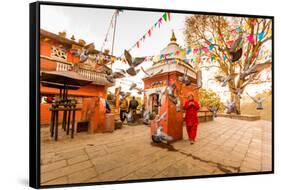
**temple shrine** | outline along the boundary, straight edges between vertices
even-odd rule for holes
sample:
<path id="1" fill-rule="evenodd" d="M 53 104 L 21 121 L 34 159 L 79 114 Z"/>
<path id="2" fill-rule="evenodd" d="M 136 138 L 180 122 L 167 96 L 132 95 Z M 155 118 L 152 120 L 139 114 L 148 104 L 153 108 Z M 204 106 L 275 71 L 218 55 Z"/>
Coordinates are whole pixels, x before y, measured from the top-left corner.
<path id="1" fill-rule="evenodd" d="M 68 96 L 75 98 L 78 102 L 76 107 L 82 108 L 76 114 L 76 121 L 83 121 L 87 122 L 87 130 L 90 132 L 103 132 L 105 129 L 105 119 L 106 115 L 105 110 L 105 101 L 107 93 L 107 88 L 114 85 L 114 83 L 109 83 L 104 75 L 106 75 L 102 70 L 105 64 L 109 62 L 108 51 L 102 52 L 95 50 L 93 44 L 86 45 L 85 41 L 81 39 L 76 41 L 74 35 L 70 39 L 66 38 L 66 33 L 62 32 L 55 34 L 42 29 L 40 31 L 40 63 L 41 79 L 42 77 L 42 72 L 47 71 L 57 71 L 62 72 L 67 71 L 76 66 L 75 72 L 84 78 L 92 81 L 90 84 L 83 86 L 76 90 L 68 89 Z M 59 96 L 59 89 L 47 87 L 41 84 L 40 89 L 41 94 L 40 115 L 40 125 L 42 126 L 50 124 L 51 112 L 50 113 L 51 101 L 57 96 Z M 78 57 L 73 54 L 73 49 L 81 50 L 89 46 L 92 46 L 93 52 L 85 62 L 81 63 Z M 62 122 L 62 113 L 59 113 L 59 122 Z"/>
<path id="2" fill-rule="evenodd" d="M 198 92 L 196 82 L 196 72 L 194 68 L 186 61 L 186 53 L 179 45 L 173 31 L 169 44 L 165 48 L 160 51 L 160 55 L 172 55 L 167 57 L 160 56 L 160 59 L 154 59 L 153 64 L 147 71 L 149 73 L 158 73 L 159 71 L 163 71 L 158 74 L 154 75 L 150 77 L 143 78 L 145 91 L 144 96 L 144 100 L 145 108 L 155 115 L 156 114 L 160 115 L 167 111 L 166 119 L 162 122 L 164 131 L 167 134 L 173 137 L 174 141 L 182 139 L 183 131 L 182 129 L 183 125 L 183 112 L 176 110 L 176 105 L 168 99 L 167 94 L 161 95 L 161 94 L 166 88 L 168 86 L 175 84 L 176 88 L 175 91 L 175 95 L 179 96 L 181 104 L 181 111 L 184 102 L 186 100 L 188 92 L 193 92 L 195 100 L 198 100 Z M 187 73 L 190 81 L 191 79 L 191 84 L 187 86 L 180 82 L 178 78 L 185 74 L 183 73 Z M 161 99 L 159 102 L 159 97 Z"/>

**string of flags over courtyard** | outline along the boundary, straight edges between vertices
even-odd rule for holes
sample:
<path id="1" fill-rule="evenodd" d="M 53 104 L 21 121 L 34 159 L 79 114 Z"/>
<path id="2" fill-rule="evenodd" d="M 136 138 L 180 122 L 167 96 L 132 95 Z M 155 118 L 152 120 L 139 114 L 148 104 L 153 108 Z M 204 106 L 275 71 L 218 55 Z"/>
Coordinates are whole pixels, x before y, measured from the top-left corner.
<path id="1" fill-rule="evenodd" d="M 192 65 L 208 62 L 214 63 L 220 61 L 221 58 L 217 56 L 209 56 L 211 55 L 206 56 L 207 53 L 212 52 L 218 44 L 214 43 L 217 42 L 221 39 L 229 39 L 231 35 L 236 35 L 240 34 L 242 38 L 239 45 L 241 46 L 244 42 L 253 43 L 257 40 L 259 42 L 268 37 L 272 35 L 272 30 L 266 34 L 263 30 L 255 35 L 251 34 L 247 34 L 246 32 L 248 25 L 246 25 L 245 28 L 241 28 L 241 26 L 226 31 L 219 35 L 209 39 L 210 44 L 206 44 L 205 46 L 197 47 L 190 47 L 182 48 L 179 50 L 174 52 L 170 52 L 165 54 L 155 55 L 148 55 L 142 56 L 144 59 L 144 61 L 153 61 L 154 59 L 163 60 L 162 63 L 169 64 L 175 64 L 179 63 L 179 60 L 171 60 L 168 58 L 182 54 L 180 55 L 185 55 L 188 57 L 180 62 L 188 63 L 192 64 Z M 141 48 L 141 46 L 147 39 L 152 37 L 153 32 L 157 29 L 160 29 L 164 23 L 168 23 L 171 19 L 171 13 L 165 11 L 150 28 L 145 32 L 140 39 L 135 42 L 133 46 L 128 49 L 129 52 L 135 48 Z M 123 54 L 121 56 L 107 55 L 101 54 L 97 54 L 92 56 L 92 58 L 97 60 L 104 59 L 113 63 L 116 61 L 120 61 L 126 64 L 126 60 Z M 271 55 L 268 54 L 271 49 L 262 49 L 258 54 L 258 58 L 265 60 L 271 59 Z M 235 38 L 230 40 L 226 41 L 227 46 L 230 47 L 235 43 Z M 250 24 L 254 26 L 258 23 L 254 21 Z M 225 62 L 228 58 L 226 55 L 223 58 Z M 113 26 L 113 23 L 111 19 L 110 26 Z M 246 51 L 243 56 L 247 57 Z M 106 41 L 108 36 L 108 31 L 107 30 Z M 192 54 L 194 56 L 188 56 Z"/>

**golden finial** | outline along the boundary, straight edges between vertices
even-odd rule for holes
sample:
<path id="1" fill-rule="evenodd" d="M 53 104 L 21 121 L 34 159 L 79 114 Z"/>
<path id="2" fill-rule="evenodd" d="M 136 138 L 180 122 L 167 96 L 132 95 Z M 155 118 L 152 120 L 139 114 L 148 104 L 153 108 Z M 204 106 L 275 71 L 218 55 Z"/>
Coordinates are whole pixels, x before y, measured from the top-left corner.
<path id="1" fill-rule="evenodd" d="M 174 30 L 172 30 L 172 37 L 170 39 L 171 42 L 176 42 L 177 40 L 175 36 Z"/>

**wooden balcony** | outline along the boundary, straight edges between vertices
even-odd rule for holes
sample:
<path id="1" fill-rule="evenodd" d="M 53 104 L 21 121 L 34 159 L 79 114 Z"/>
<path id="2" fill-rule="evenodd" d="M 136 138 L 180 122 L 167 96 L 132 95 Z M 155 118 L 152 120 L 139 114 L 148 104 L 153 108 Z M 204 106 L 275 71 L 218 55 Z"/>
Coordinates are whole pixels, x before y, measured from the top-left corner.
<path id="1" fill-rule="evenodd" d="M 115 84 L 113 83 L 108 82 L 105 76 L 107 75 L 104 73 L 88 70 L 80 68 L 76 70 L 80 75 L 88 79 L 93 81 L 93 84 L 104 85 L 108 86 L 112 86 Z M 72 65 L 64 63 L 57 62 L 56 72 L 57 71 L 67 71 L 71 69 L 72 67 Z"/>
<path id="2" fill-rule="evenodd" d="M 64 60 L 61 60 L 46 56 L 43 56 L 41 55 L 40 65 L 41 71 L 55 71 L 53 70 L 60 71 L 68 71 L 72 69 L 73 65 L 73 63 L 72 62 L 68 62 Z M 108 82 L 108 81 L 105 76 L 107 75 L 104 73 L 98 72 L 96 71 L 79 68 L 76 69 L 76 73 L 77 72 L 84 77 L 88 79 L 93 81 L 93 84 L 108 86 L 112 86 L 115 84 Z"/>

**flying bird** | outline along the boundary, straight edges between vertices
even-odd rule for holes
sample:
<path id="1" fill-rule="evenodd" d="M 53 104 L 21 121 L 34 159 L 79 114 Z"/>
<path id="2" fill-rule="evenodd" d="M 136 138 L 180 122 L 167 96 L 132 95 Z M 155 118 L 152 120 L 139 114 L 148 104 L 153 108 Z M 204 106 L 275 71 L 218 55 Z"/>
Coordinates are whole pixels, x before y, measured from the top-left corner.
<path id="1" fill-rule="evenodd" d="M 176 98 L 177 102 L 176 103 L 176 111 L 179 112 L 181 111 L 181 103 L 180 98 L 178 95 Z"/>
<path id="2" fill-rule="evenodd" d="M 138 88 L 136 83 L 132 82 L 132 84 L 130 86 L 129 90 L 133 90 L 133 89 L 137 90 L 138 95 L 139 94 L 142 94 L 144 91 L 144 89 Z"/>
<path id="3" fill-rule="evenodd" d="M 197 87 L 194 89 L 200 89 L 201 88 L 203 84 L 202 83 L 202 71 L 200 70 L 198 71 L 197 71 L 196 75 L 197 83 Z"/>
<path id="4" fill-rule="evenodd" d="M 155 119 L 156 119 L 156 129 L 153 135 L 152 136 L 152 141 L 156 143 L 160 143 L 164 141 L 169 142 L 173 140 L 173 137 L 170 136 L 163 132 L 163 126 L 159 123 L 166 118 L 167 112 L 164 112 L 161 116 L 157 115 Z"/>
<path id="5" fill-rule="evenodd" d="M 140 88 L 136 88 L 138 87 L 134 88 L 138 91 L 136 92 L 141 95 L 144 91 L 145 93 L 145 90 Z"/>
<path id="6" fill-rule="evenodd" d="M 176 90 L 176 86 L 177 85 L 173 84 L 169 86 L 168 85 L 167 90 L 168 94 L 171 101 L 175 104 L 177 103 L 177 101 L 176 97 L 174 93 L 175 88 Z"/>
<path id="7" fill-rule="evenodd" d="M 241 96 L 247 84 L 246 84 L 242 85 L 242 86 L 237 88 L 231 87 L 229 88 L 231 92 L 235 94 L 236 95 L 241 99 Z"/>
<path id="8" fill-rule="evenodd" d="M 133 122 L 133 118 L 134 120 L 133 115 L 133 110 L 130 110 L 129 113 L 124 113 L 126 118 L 127 118 L 127 122 Z"/>
<path id="9" fill-rule="evenodd" d="M 148 110 L 145 110 L 143 114 L 143 123 L 147 125 L 149 124 L 149 122 L 151 114 Z"/>
<path id="10" fill-rule="evenodd" d="M 256 104 L 257 105 L 256 108 L 258 110 L 263 110 L 263 103 L 265 99 L 260 98 L 262 97 L 258 97 L 256 98 L 251 96 L 247 93 L 246 93 Z"/>
<path id="11" fill-rule="evenodd" d="M 180 81 L 187 86 L 191 84 L 191 79 L 190 81 L 189 77 L 187 73 L 187 70 L 185 70 L 183 75 L 178 77 L 179 82 Z"/>
<path id="12" fill-rule="evenodd" d="M 111 83 L 114 83 L 115 81 L 115 79 L 120 78 L 126 77 L 125 76 L 125 75 L 119 72 L 114 72 L 110 73 L 106 73 L 108 74 L 105 76 L 107 80 Z"/>
<path id="13" fill-rule="evenodd" d="M 117 71 L 125 75 L 127 74 L 125 70 L 124 69 L 116 68 Z"/>
<path id="14" fill-rule="evenodd" d="M 236 102 L 235 101 L 229 102 L 228 100 L 227 105 L 225 105 L 227 115 L 228 114 L 234 113 L 238 114 L 239 113 L 237 107 L 236 106 Z"/>
<path id="15" fill-rule="evenodd" d="M 241 88 L 230 88 L 230 91 L 236 95 L 241 99 L 241 96 L 243 92 L 243 89 Z"/>
<path id="16" fill-rule="evenodd" d="M 242 47 L 237 50 L 237 49 L 240 44 L 242 40 L 242 34 L 241 32 L 238 38 L 237 38 L 229 49 L 229 53 L 230 53 L 232 58 L 231 59 L 232 62 L 238 61 L 241 57 L 243 52 Z"/>
<path id="17" fill-rule="evenodd" d="M 174 91 L 176 88 L 175 82 L 174 84 L 171 84 L 173 85 L 167 87 L 168 96 L 171 101 L 176 105 L 176 111 L 179 112 L 181 108 L 181 104 L 179 96 L 175 96 Z"/>
<path id="18" fill-rule="evenodd" d="M 106 76 L 105 76 L 107 80 L 111 83 L 114 83 L 115 81 L 115 79 L 120 78 L 124 78 L 125 76 L 125 74 L 122 70 L 113 72 L 113 70 L 104 65 L 103 64 L 103 68 L 106 74 Z"/>
<path id="19" fill-rule="evenodd" d="M 131 90 L 137 87 L 137 84 L 133 82 L 132 82 L 130 86 L 129 90 Z"/>
<path id="20" fill-rule="evenodd" d="M 238 61 L 241 57 L 243 52 L 242 48 L 239 49 L 235 52 L 230 52 L 232 58 L 231 59 L 232 62 L 234 62 Z"/>
<path id="21" fill-rule="evenodd" d="M 81 52 L 80 57 L 80 63 L 84 63 L 89 57 L 89 54 L 86 53 L 86 50 L 85 50 Z"/>
<path id="22" fill-rule="evenodd" d="M 163 69 L 160 70 L 155 73 L 150 73 L 150 74 L 143 69 L 143 67 L 141 67 L 141 70 L 150 78 L 154 76 L 155 75 L 159 74 L 163 72 Z"/>
<path id="23" fill-rule="evenodd" d="M 245 67 L 244 73 L 243 71 L 240 75 L 240 79 L 244 79 L 245 78 L 249 75 L 257 73 L 259 73 L 263 70 L 270 67 L 271 65 L 271 61 L 266 61 L 268 62 L 256 64 L 250 67 L 249 66 L 248 64 L 247 67 Z"/>
<path id="24" fill-rule="evenodd" d="M 213 117 L 217 117 L 217 113 L 219 109 L 219 107 L 214 105 L 210 106 L 208 106 L 208 110 L 213 113 Z"/>
<path id="25" fill-rule="evenodd" d="M 162 98 L 162 97 L 165 93 L 167 88 L 163 88 L 161 89 L 156 89 L 156 93 L 159 95 L 158 98 L 158 105 L 161 106 Z"/>
<path id="26" fill-rule="evenodd" d="M 237 74 L 229 74 L 231 75 L 223 76 L 216 76 L 215 79 L 223 84 L 220 86 L 224 87 L 228 84 L 226 83 L 229 82 L 229 81 L 234 79 Z"/>
<path id="27" fill-rule="evenodd" d="M 74 48 L 69 51 L 74 54 L 74 56 L 80 57 L 80 63 L 84 63 L 89 57 L 89 54 L 92 54 L 98 52 L 95 49 L 95 47 L 93 43 L 91 43 L 81 49 L 78 49 Z"/>
<path id="28" fill-rule="evenodd" d="M 137 71 L 135 68 L 136 67 L 140 64 L 145 60 L 145 57 L 135 57 L 135 58 L 131 56 L 131 54 L 126 50 L 124 50 L 125 59 L 129 65 L 130 68 L 125 71 L 129 74 L 129 75 L 134 76 L 139 72 L 139 68 Z"/>
<path id="29" fill-rule="evenodd" d="M 229 49 L 230 52 L 235 52 L 240 43 L 241 43 L 242 39 L 242 33 L 240 33 L 239 37 L 236 39 Z"/>
<path id="30" fill-rule="evenodd" d="M 125 99 L 131 95 L 131 93 L 129 92 L 122 92 L 121 90 L 120 94 L 121 96 L 121 100 Z"/>

